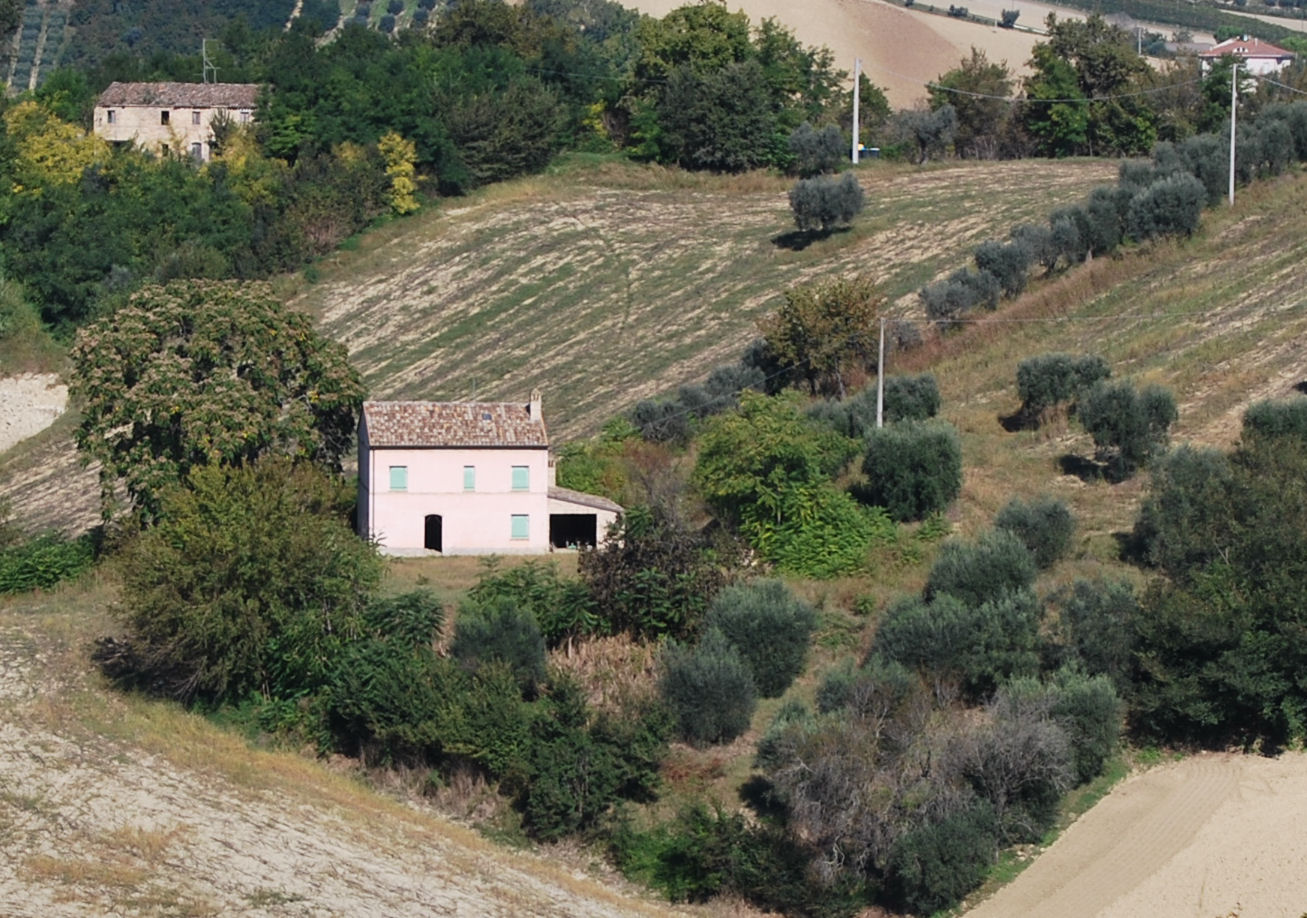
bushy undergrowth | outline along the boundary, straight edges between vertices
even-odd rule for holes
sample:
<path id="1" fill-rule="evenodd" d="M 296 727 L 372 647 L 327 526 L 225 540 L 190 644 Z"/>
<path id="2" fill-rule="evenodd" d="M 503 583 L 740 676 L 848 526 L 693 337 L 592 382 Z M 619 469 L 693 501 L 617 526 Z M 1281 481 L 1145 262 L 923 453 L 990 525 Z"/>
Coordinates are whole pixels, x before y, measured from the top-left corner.
<path id="1" fill-rule="evenodd" d="M 729 742 L 747 730 L 757 701 L 757 692 L 749 663 L 719 630 L 709 629 L 696 645 L 669 644 L 664 653 L 660 683 L 661 696 L 675 715 L 680 738 L 694 745 L 700 746 Z"/>
<path id="2" fill-rule="evenodd" d="M 868 434 L 862 467 L 868 482 L 859 492 L 860 499 L 872 505 L 883 507 L 892 519 L 899 521 L 919 520 L 945 509 L 960 493 L 962 480 L 962 457 L 960 440 L 952 426 L 942 421 L 907 422 L 875 430 Z"/>
<path id="3" fill-rule="evenodd" d="M 717 629 L 740 654 L 750 668 L 754 683 L 761 697 L 767 698 L 780 696 L 801 672 L 812 632 L 816 623 L 816 613 L 810 605 L 794 596 L 780 580 L 760 580 L 725 588 L 714 600 L 704 618 L 705 630 Z"/>
<path id="4" fill-rule="evenodd" d="M 460 610 L 450 651 L 453 657 L 474 673 L 491 663 L 503 664 L 509 669 L 524 695 L 531 697 L 546 677 L 545 642 L 534 616 L 509 597 L 484 604 L 467 603 Z"/>
<path id="5" fill-rule="evenodd" d="M 1070 548 L 1076 522 L 1064 502 L 1048 497 L 1041 497 L 1028 502 L 1018 498 L 1011 501 L 1001 509 L 995 520 L 995 528 L 1011 532 L 1018 537 L 1031 553 L 1039 569 L 1047 569 L 1065 555 Z"/>
<path id="6" fill-rule="evenodd" d="M 478 581 L 468 592 L 469 601 L 477 605 L 484 606 L 506 601 L 513 602 L 533 616 L 541 634 L 549 647 L 555 647 L 587 635 L 603 632 L 605 624 L 589 592 L 580 580 L 561 577 L 556 563 L 528 561 L 500 571 L 492 561 Z"/>
<path id="7" fill-rule="evenodd" d="M 1028 589 L 1033 585 L 1037 571 L 1034 557 L 1017 536 L 1005 530 L 997 529 L 985 533 L 972 543 L 954 539 L 943 544 L 928 577 L 924 593 L 928 600 L 943 594 L 951 595 L 971 607 Z"/>
<path id="8" fill-rule="evenodd" d="M 73 540 L 55 531 L 4 546 L 0 544 L 0 595 L 20 593 L 35 589 L 48 589 L 63 581 L 74 578 L 92 566 L 95 560 L 94 544 L 90 536 L 81 536 Z"/>

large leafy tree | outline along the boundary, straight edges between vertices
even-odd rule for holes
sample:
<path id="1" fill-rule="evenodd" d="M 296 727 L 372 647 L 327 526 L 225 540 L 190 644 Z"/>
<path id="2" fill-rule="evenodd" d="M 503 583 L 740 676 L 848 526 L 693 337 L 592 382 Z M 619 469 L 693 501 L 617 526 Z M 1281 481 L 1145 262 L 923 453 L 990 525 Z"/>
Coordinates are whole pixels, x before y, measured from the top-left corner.
<path id="1" fill-rule="evenodd" d="M 993 158 L 998 155 L 1001 133 L 1009 118 L 1010 104 L 1006 101 L 1012 92 L 1012 76 L 1005 62 L 995 63 L 989 61 L 984 51 L 973 47 L 969 58 L 964 58 L 957 67 L 941 75 L 927 90 L 932 111 L 948 104 L 956 110 L 957 122 L 954 144 L 959 155 L 980 158 Z"/>
<path id="2" fill-rule="evenodd" d="M 759 327 L 773 353 L 784 363 L 799 368 L 814 391 L 820 386 L 829 388 L 842 399 L 846 392 L 845 380 L 848 372 L 855 364 L 865 361 L 873 353 L 875 321 L 885 300 L 868 277 L 855 277 L 793 288 L 785 292 L 785 301 L 778 311 L 760 322 Z"/>
<path id="3" fill-rule="evenodd" d="M 263 282 L 187 281 L 143 288 L 123 310 L 80 331 L 71 353 L 75 369 L 73 393 L 84 411 L 77 443 L 88 460 L 99 462 L 105 517 L 112 517 L 117 487 L 121 482 L 132 503 L 150 518 L 158 515 L 162 490 L 186 478 L 194 467 L 244 464 L 270 453 L 287 454 L 338 470 L 350 443 L 364 390 L 342 347 L 317 335 L 307 316 L 286 310 Z"/>
<path id="4" fill-rule="evenodd" d="M 1050 40 L 1035 46 L 1031 64 L 1033 72 L 1026 82 L 1027 96 L 1043 104 L 1029 106 L 1026 127 L 1032 134 L 1044 141 L 1043 153 L 1057 155 L 1086 152 L 1092 155 L 1140 155 L 1150 151 L 1156 139 L 1156 116 L 1138 91 L 1146 85 L 1154 72 L 1137 52 L 1130 33 L 1095 14 L 1084 20 L 1059 20 L 1051 13 L 1046 22 Z M 1084 112 L 1083 137 L 1079 136 L 1079 112 Z M 1085 103 L 1052 101 L 1085 98 Z M 1074 74 L 1074 89 L 1067 83 L 1070 72 Z M 1058 142 L 1049 148 L 1050 136 Z M 1068 103 L 1078 108 L 1063 109 Z"/>

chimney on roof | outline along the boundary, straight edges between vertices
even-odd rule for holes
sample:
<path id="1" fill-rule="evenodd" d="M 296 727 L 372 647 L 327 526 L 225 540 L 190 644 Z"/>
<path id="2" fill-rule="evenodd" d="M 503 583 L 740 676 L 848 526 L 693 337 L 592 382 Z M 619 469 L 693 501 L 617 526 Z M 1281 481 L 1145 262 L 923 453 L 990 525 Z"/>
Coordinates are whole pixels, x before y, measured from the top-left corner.
<path id="1" fill-rule="evenodd" d="M 531 421 L 538 421 L 542 420 L 542 394 L 538 387 L 531 390 L 529 406 L 527 406 L 528 416 Z"/>

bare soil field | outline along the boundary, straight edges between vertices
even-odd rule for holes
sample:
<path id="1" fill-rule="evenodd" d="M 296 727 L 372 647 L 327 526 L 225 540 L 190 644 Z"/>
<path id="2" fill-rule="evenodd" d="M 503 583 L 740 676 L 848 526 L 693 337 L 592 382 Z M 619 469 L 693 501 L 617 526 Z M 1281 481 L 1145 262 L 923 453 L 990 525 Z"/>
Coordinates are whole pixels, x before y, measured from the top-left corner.
<path id="1" fill-rule="evenodd" d="M 621 884 L 610 875 L 592 879 L 587 858 L 574 852 L 571 865 L 496 846 L 420 804 L 371 793 L 347 772 L 295 754 L 264 752 L 173 706 L 106 692 L 85 659 L 86 609 L 69 612 L 58 594 L 0 602 L 0 785 L 0 915 L 9 918 L 85 918 L 89 916 L 329 916 L 390 918 L 398 915 L 589 916 L 596 918 L 689 914 L 609 888 Z"/>
<path id="2" fill-rule="evenodd" d="M 63 412 L 67 405 L 68 391 L 55 374 L 24 374 L 18 376 L 0 379 L 0 453 L 3 453 L 19 442 L 38 433 L 51 425 Z"/>
<path id="3" fill-rule="evenodd" d="M 1070 827 L 1012 883 L 966 914 L 970 918 L 1139 918 L 1239 918 L 1299 918 L 1307 909 L 1307 834 L 1307 754 L 1285 753 L 1276 758 L 1231 754 L 1200 754 L 1131 776 Z"/>
<path id="4" fill-rule="evenodd" d="M 1028 31 L 1007 29 L 906 8 L 878 0 L 806 0 L 800 4 L 789 0 L 727 0 L 730 10 L 744 10 L 755 24 L 765 18 L 773 18 L 790 29 L 805 44 L 829 47 L 839 68 L 852 73 L 856 57 L 870 80 L 885 91 L 892 108 L 909 108 L 926 98 L 925 86 L 969 56 L 972 45 L 984 51 L 992 62 L 1006 61 L 1014 75 L 1026 74 L 1032 47 L 1042 36 Z M 1050 11 L 1062 19 L 1085 18 L 1083 12 L 1033 0 L 972 0 L 960 3 L 974 14 L 997 20 L 1004 9 L 1018 9 L 1020 26 L 1041 30 Z M 659 18 L 683 4 L 683 0 L 628 0 L 625 5 Z M 1174 27 L 1152 24 L 1153 29 L 1169 37 Z M 929 0 L 934 6 L 943 8 L 951 5 L 943 0 Z M 1195 40 L 1210 40 L 1210 36 L 1196 35 Z"/>

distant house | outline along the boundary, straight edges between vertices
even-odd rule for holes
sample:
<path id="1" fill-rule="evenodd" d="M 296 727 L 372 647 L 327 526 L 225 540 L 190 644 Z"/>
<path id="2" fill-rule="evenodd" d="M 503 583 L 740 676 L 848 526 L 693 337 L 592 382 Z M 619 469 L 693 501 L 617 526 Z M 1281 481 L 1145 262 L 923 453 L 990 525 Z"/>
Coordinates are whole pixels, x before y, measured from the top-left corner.
<path id="1" fill-rule="evenodd" d="M 214 153 L 213 121 L 221 115 L 238 125 L 252 122 L 260 88 L 258 84 L 193 83 L 164 82 L 156 83 L 114 82 L 97 98 L 93 123 L 95 133 L 111 143 L 133 143 L 142 148 L 160 154 L 189 155 L 198 161 L 208 161 Z"/>
<path id="2" fill-rule="evenodd" d="M 1294 60 L 1295 55 L 1289 51 L 1254 37 L 1242 36 L 1224 41 L 1198 54 L 1204 73 L 1208 70 L 1212 63 L 1226 56 L 1236 57 L 1244 64 L 1247 72 L 1253 75 L 1266 75 L 1275 73 Z"/>
<path id="3" fill-rule="evenodd" d="M 623 508 L 608 499 L 554 486 L 540 393 L 536 390 L 528 403 L 383 401 L 365 402 L 359 426 L 359 481 L 358 526 L 361 534 L 375 541 L 389 554 L 422 554 L 544 553 L 553 549 L 597 544 Z"/>

